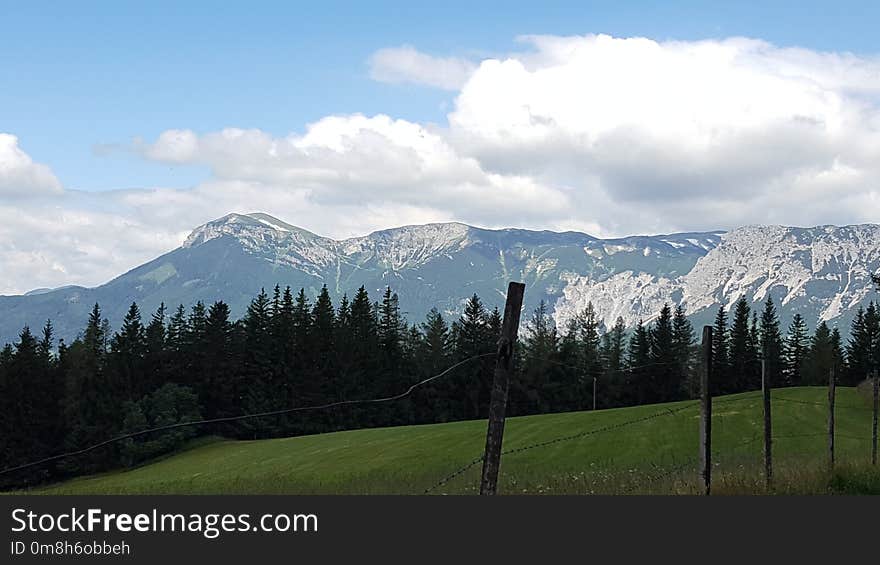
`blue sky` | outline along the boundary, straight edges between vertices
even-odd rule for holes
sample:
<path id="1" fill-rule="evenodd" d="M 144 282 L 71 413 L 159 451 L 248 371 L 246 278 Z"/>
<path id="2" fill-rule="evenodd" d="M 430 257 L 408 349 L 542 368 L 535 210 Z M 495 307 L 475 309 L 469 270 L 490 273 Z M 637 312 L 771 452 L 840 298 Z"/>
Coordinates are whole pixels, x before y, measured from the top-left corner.
<path id="1" fill-rule="evenodd" d="M 107 151 L 105 146 L 126 145 L 136 136 L 151 140 L 168 128 L 187 128 L 202 133 L 227 127 L 256 128 L 277 135 L 303 131 L 305 125 L 329 114 L 383 113 L 413 121 L 443 123 L 456 94 L 415 85 L 384 84 L 371 80 L 365 62 L 376 49 L 407 44 L 425 52 L 479 59 L 521 49 L 514 39 L 521 34 L 577 35 L 591 33 L 683 40 L 745 35 L 785 46 L 862 53 L 880 53 L 876 24 L 880 19 L 880 2 L 456 2 L 430 3 L 404 2 L 79 2 L 1 1 L 0 6 L 0 130 L 17 134 L 21 147 L 36 160 L 49 164 L 65 187 L 84 191 L 134 187 L 190 187 L 207 176 L 206 166 L 151 163 L 126 151 Z"/>

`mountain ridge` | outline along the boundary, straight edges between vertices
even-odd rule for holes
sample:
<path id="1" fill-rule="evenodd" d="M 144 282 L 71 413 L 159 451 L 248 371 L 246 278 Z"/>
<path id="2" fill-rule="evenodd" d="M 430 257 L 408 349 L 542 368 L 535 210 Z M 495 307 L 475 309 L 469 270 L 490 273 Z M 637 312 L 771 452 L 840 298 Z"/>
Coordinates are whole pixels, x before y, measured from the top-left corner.
<path id="1" fill-rule="evenodd" d="M 880 269 L 880 225 L 794 227 L 749 225 L 727 231 L 690 232 L 603 239 L 575 231 L 558 232 L 515 228 L 487 229 L 456 222 L 406 225 L 339 240 L 322 236 L 263 213 L 232 213 L 194 228 L 182 246 L 94 288 L 66 287 L 24 295 L 0 297 L 0 343 L 11 341 L 25 324 L 35 328 L 51 317 L 63 338 L 71 339 L 84 324 L 89 308 L 98 301 L 115 327 L 132 301 L 138 302 L 145 317 L 162 302 L 169 306 L 221 299 L 229 303 L 234 316 L 241 316 L 251 298 L 262 288 L 288 285 L 314 296 L 325 283 L 335 300 L 364 285 L 374 298 L 389 284 L 398 294 L 409 321 L 418 323 L 432 306 L 451 317 L 460 313 L 464 302 L 475 292 L 490 306 L 501 306 L 508 280 L 527 282 L 526 309 L 534 308 L 543 299 L 560 327 L 590 301 L 608 326 L 620 315 L 628 325 L 654 317 L 664 301 L 683 303 L 695 324 L 710 321 L 719 305 L 729 306 L 741 295 L 756 304 L 770 295 L 781 305 L 783 322 L 797 310 L 813 325 L 822 319 L 845 325 L 856 307 L 874 297 L 869 274 Z"/>

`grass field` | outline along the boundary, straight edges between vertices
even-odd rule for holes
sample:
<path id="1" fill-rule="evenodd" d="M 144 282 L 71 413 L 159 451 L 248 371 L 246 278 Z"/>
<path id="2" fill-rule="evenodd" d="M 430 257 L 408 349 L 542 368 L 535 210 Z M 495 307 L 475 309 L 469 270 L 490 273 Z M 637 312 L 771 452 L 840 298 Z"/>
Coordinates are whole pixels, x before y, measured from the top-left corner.
<path id="1" fill-rule="evenodd" d="M 30 492 L 60 494 L 230 493 L 355 494 L 389 493 L 420 494 L 483 453 L 486 421 L 349 431 L 302 437 L 255 441 L 214 440 L 142 467 L 76 479 Z M 506 494 L 535 493 L 697 493 L 698 405 L 694 401 L 585 412 L 509 418 L 505 431 L 504 450 L 515 450 L 502 457 L 499 491 Z M 797 493 L 852 492 L 880 493 L 880 472 L 870 466 L 871 413 L 869 400 L 854 388 L 837 388 L 837 472 L 828 473 L 826 388 L 797 388 L 774 391 L 773 416 L 776 492 Z M 714 488 L 717 493 L 763 492 L 761 393 L 746 393 L 715 399 L 713 415 Z M 476 464 L 431 493 L 467 494 L 476 492 L 481 464 Z M 571 438 L 516 452 L 520 448 L 565 437 Z"/>

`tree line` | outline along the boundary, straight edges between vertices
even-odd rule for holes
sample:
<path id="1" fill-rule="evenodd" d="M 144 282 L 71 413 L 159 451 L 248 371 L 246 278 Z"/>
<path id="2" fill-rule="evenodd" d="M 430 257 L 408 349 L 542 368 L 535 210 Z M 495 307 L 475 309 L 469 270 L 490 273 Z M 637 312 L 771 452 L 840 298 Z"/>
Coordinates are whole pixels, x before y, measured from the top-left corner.
<path id="1" fill-rule="evenodd" d="M 397 295 L 389 288 L 374 302 L 363 287 L 334 306 L 326 286 L 312 301 L 303 288 L 297 293 L 276 286 L 271 294 L 261 290 L 240 320 L 231 319 L 229 306 L 222 301 L 168 311 L 163 304 L 145 322 L 135 302 L 115 332 L 96 303 L 81 334 L 70 344 L 54 342 L 51 320 L 37 336 L 24 327 L 17 342 L 0 349 L 0 468 L 7 468 L 66 451 L 74 451 L 115 436 L 180 422 L 223 418 L 345 401 L 393 396 L 459 362 L 466 361 L 443 378 L 433 380 L 399 401 L 369 405 L 353 405 L 178 429 L 131 438 L 91 452 L 7 476 L 18 485 L 138 463 L 176 449 L 198 434 L 253 439 L 326 432 L 354 428 L 454 421 L 487 417 L 495 350 L 503 320 L 497 307 L 489 310 L 476 294 L 468 300 L 461 315 L 450 321 L 435 309 L 420 323 L 409 323 L 400 311 Z M 525 322 L 510 390 L 508 414 L 519 415 L 588 409 L 595 405 L 602 408 L 694 398 L 700 370 L 695 334 L 683 308 L 664 305 L 654 321 L 627 329 L 621 317 L 608 329 L 591 303 L 559 329 L 543 301 Z M 734 305 L 731 324 L 726 310 L 718 309 L 713 340 L 713 387 L 716 395 L 759 388 L 761 359 L 777 385 L 823 384 L 831 367 L 841 367 L 843 384 L 856 384 L 880 361 L 880 313 L 873 303 L 856 315 L 848 345 L 843 348 L 839 332 L 822 322 L 809 337 L 802 317 L 796 315 L 787 333 L 782 336 L 774 303 L 768 298 L 759 316 L 743 298 Z"/>

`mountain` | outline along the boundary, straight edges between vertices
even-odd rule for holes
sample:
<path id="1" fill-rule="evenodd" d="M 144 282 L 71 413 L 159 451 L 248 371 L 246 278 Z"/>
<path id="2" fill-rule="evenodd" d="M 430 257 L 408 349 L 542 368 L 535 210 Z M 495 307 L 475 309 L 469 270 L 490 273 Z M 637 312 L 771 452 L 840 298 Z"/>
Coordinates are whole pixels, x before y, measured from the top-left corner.
<path id="1" fill-rule="evenodd" d="M 51 318 L 59 335 L 69 340 L 81 330 L 94 303 L 99 302 L 115 328 L 132 301 L 137 301 L 145 318 L 163 301 L 170 307 L 223 299 L 239 317 L 260 288 L 289 285 L 315 296 L 325 283 L 336 300 L 364 285 L 375 300 L 388 284 L 400 295 L 401 307 L 411 322 L 419 322 L 433 306 L 451 317 L 459 314 L 466 299 L 476 292 L 488 306 L 502 306 L 508 280 L 526 282 L 525 306 L 528 312 L 544 299 L 560 325 L 591 301 L 609 326 L 619 314 L 629 323 L 652 319 L 664 301 L 682 302 L 696 323 L 711 319 L 719 304 L 731 305 L 741 294 L 758 303 L 768 294 L 782 304 L 783 321 L 799 310 L 811 324 L 821 319 L 847 324 L 855 308 L 873 297 L 869 273 L 880 270 L 880 227 L 872 225 L 839 227 L 793 228 L 777 226 L 750 226 L 727 232 L 692 233 L 601 239 L 581 233 L 477 228 L 458 223 L 427 224 L 378 231 L 362 237 L 338 240 L 323 237 L 264 214 L 231 214 L 196 228 L 180 247 L 97 288 L 67 287 L 19 296 L 0 296 L 0 343 L 14 340 L 24 324 L 36 328 Z"/>
<path id="2" fill-rule="evenodd" d="M 720 243 L 699 259 L 688 273 L 674 277 L 635 272 L 618 273 L 598 282 L 582 275 L 569 280 L 556 307 L 557 324 L 563 321 L 591 301 L 607 320 L 620 314 L 630 326 L 640 318 L 651 319 L 667 299 L 682 304 L 697 324 L 710 323 L 719 306 L 731 307 L 743 295 L 755 308 L 770 295 L 779 308 L 784 330 L 794 313 L 800 312 L 811 326 L 824 321 L 846 333 L 857 308 L 879 298 L 870 277 L 880 269 L 880 225 L 856 225 L 842 227 L 824 226 L 805 228 L 774 226 L 746 226 L 723 234 Z"/>

